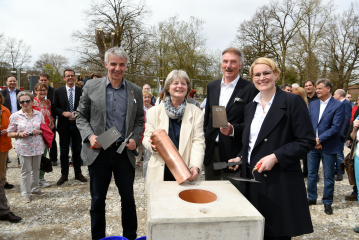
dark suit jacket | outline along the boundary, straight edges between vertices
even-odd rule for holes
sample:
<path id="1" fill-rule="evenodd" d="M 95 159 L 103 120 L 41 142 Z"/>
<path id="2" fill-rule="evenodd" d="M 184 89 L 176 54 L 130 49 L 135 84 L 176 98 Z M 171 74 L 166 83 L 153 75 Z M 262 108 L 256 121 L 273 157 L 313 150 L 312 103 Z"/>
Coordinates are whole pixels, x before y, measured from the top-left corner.
<path id="1" fill-rule="evenodd" d="M 351 108 L 351 103 L 345 99 L 341 102 L 344 104 L 342 104 L 345 111 L 345 116 L 343 122 L 343 124 L 341 126 L 340 133 L 340 137 L 342 142 L 345 142 L 346 136 L 347 133 L 350 125 L 351 114 L 352 106 Z"/>
<path id="2" fill-rule="evenodd" d="M 1 91 L 2 95 L 4 96 L 5 100 L 3 104 L 5 107 L 9 109 L 10 113 L 11 113 L 12 110 L 10 97 L 9 93 L 9 89 L 7 88 L 2 90 Z M 20 110 L 21 108 L 17 100 L 17 110 Z M 19 89 L 16 89 L 16 97 L 20 91 Z"/>
<path id="3" fill-rule="evenodd" d="M 51 103 L 52 106 L 54 99 L 54 93 L 55 89 L 48 85 L 48 90 L 47 99 L 49 99 Z M 55 121 L 56 119 L 56 115 L 52 107 L 51 112 L 51 113 L 54 118 Z"/>
<path id="4" fill-rule="evenodd" d="M 311 119 L 312 125 L 315 132 L 318 128 L 318 138 L 320 139 L 323 149 L 323 154 L 336 154 L 342 151 L 341 147 L 340 130 L 341 126 L 343 123 L 345 116 L 344 108 L 342 103 L 332 97 L 331 97 L 318 123 L 320 108 L 320 99 L 314 101 L 310 104 L 309 108 L 309 112 Z"/>
<path id="5" fill-rule="evenodd" d="M 241 175 L 246 178 L 253 178 L 251 170 L 254 168 L 258 161 L 274 152 L 279 162 L 269 171 L 265 171 L 259 174 L 258 172 L 254 173 L 256 180 L 260 181 L 260 184 L 253 183 L 247 184 L 239 183 L 240 190 L 265 218 L 265 234 L 272 237 L 287 236 L 295 236 L 309 233 L 313 231 L 307 200 L 307 196 L 300 163 L 300 158 L 315 147 L 315 134 L 312 127 L 306 104 L 300 96 L 282 91 L 277 86 L 277 90 L 273 102 L 263 122 L 251 154 L 250 165 L 250 173 L 247 169 L 249 141 L 251 124 L 256 110 L 257 104 L 255 101 L 248 104 L 245 110 L 245 127 L 243 133 L 243 146 L 242 150 L 238 155 L 243 162 Z"/>
<path id="6" fill-rule="evenodd" d="M 52 110 L 58 118 L 57 130 L 60 134 L 66 130 L 68 122 L 68 118 L 63 116 L 62 113 L 65 111 L 70 111 L 66 88 L 65 86 L 55 89 L 54 94 L 52 106 Z M 75 86 L 75 93 L 74 110 L 76 110 L 79 104 L 80 98 L 82 96 L 82 92 L 80 87 Z"/>
<path id="7" fill-rule="evenodd" d="M 244 117 L 244 110 L 246 105 L 253 100 L 253 98 L 257 95 L 258 91 L 254 86 L 254 84 L 246 80 L 239 78 L 238 82 L 226 107 L 226 111 L 228 122 L 231 123 L 234 129 L 234 137 L 226 136 L 221 133 L 219 128 L 213 128 L 212 106 L 219 106 L 220 89 L 222 80 L 217 80 L 208 84 L 207 87 L 207 99 L 204 120 L 204 127 L 206 147 L 204 161 L 205 166 L 209 166 L 215 144 L 215 140 L 219 134 L 219 142 L 218 142 L 220 162 L 228 162 L 228 159 L 235 158 L 238 152 L 242 147 L 242 137 Z M 235 98 L 241 98 L 239 102 L 234 103 Z"/>

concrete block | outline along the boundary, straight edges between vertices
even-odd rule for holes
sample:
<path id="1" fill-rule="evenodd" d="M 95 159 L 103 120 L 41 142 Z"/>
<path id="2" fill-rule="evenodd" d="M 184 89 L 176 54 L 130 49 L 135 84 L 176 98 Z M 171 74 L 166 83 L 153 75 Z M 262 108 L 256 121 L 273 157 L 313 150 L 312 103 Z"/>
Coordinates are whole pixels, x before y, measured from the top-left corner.
<path id="1" fill-rule="evenodd" d="M 264 235 L 264 218 L 238 190 L 228 181 L 211 181 L 185 182 L 179 185 L 177 182 L 165 181 L 167 182 L 152 182 L 150 185 L 147 210 L 147 222 L 148 226 L 147 239 L 152 240 L 221 240 L 235 240 L 239 239 L 244 240 L 262 240 Z M 197 201 L 202 202 L 206 202 L 206 198 L 210 203 L 192 203 Z M 188 189 L 187 194 L 182 192 Z M 180 196 L 186 200 L 182 200 Z"/>

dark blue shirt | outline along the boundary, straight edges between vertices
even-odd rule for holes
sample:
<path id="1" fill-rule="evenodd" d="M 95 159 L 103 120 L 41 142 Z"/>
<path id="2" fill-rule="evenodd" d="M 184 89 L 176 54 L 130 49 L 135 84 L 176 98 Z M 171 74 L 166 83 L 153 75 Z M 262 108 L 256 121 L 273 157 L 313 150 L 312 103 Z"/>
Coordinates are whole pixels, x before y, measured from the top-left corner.
<path id="1" fill-rule="evenodd" d="M 171 119 L 170 117 L 169 122 L 169 129 L 168 133 L 169 137 L 177 149 L 178 151 L 179 147 L 179 143 L 181 126 L 182 121 L 178 121 L 178 119 Z M 171 172 L 167 166 L 166 164 L 165 167 L 165 176 L 170 179 L 175 180 Z"/>
<path id="2" fill-rule="evenodd" d="M 127 96 L 125 80 L 123 79 L 122 83 L 117 89 L 113 88 L 111 83 L 107 76 L 106 81 L 106 130 L 107 130 L 114 126 L 118 129 L 121 134 L 121 138 L 116 141 L 123 141 L 125 138 L 126 116 L 127 112 Z"/>

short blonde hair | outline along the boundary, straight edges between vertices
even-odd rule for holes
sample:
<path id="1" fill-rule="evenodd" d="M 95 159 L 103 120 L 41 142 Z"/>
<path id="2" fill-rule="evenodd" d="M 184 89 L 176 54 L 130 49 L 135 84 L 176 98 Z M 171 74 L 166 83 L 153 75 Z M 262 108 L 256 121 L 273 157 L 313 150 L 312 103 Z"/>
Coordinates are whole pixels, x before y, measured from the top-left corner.
<path id="1" fill-rule="evenodd" d="M 296 88 L 295 87 L 292 91 L 292 94 L 300 95 L 304 100 L 308 108 L 308 105 L 307 94 L 304 88 L 300 87 Z"/>
<path id="2" fill-rule="evenodd" d="M 249 71 L 250 77 L 253 78 L 253 69 L 255 65 L 260 64 L 264 64 L 270 67 L 273 72 L 278 74 L 278 76 L 280 75 L 280 71 L 276 63 L 272 60 L 271 59 L 262 57 L 255 60 L 252 64 Z"/>
<path id="3" fill-rule="evenodd" d="M 187 74 L 184 70 L 172 70 L 168 75 L 165 81 L 163 90 L 161 91 L 164 91 L 163 99 L 166 99 L 167 96 L 170 96 L 169 90 L 168 92 L 169 87 L 174 80 L 179 79 L 185 80 L 187 84 L 187 92 L 185 97 L 187 100 L 191 89 L 191 83 L 189 78 Z"/>
<path id="4" fill-rule="evenodd" d="M 143 96 L 147 96 L 148 94 L 152 99 L 152 93 L 150 91 L 144 90 L 143 89 L 142 94 Z"/>
<path id="5" fill-rule="evenodd" d="M 29 92 L 22 91 L 18 93 L 17 98 L 18 102 L 20 102 L 20 97 L 25 96 L 29 96 L 31 101 L 35 100 L 34 99 L 34 95 Z"/>

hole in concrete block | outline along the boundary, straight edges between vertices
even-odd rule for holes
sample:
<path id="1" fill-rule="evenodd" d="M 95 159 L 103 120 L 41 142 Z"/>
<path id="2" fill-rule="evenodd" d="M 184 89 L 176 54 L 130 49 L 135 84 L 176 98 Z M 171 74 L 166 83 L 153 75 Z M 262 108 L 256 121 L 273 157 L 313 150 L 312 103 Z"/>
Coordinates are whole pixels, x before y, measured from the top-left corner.
<path id="1" fill-rule="evenodd" d="M 179 193 L 179 197 L 183 200 L 192 203 L 200 203 L 200 204 L 213 202 L 217 200 L 218 198 L 216 194 L 212 192 L 204 190 L 198 189 L 189 189 L 187 190 L 182 191 Z"/>

